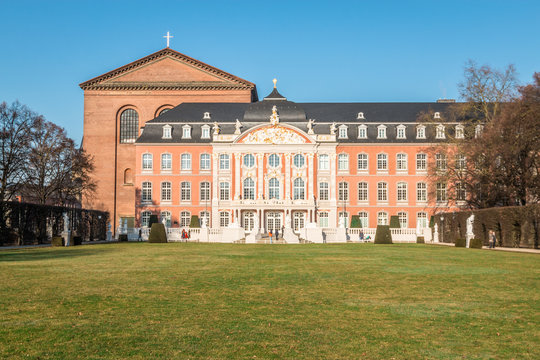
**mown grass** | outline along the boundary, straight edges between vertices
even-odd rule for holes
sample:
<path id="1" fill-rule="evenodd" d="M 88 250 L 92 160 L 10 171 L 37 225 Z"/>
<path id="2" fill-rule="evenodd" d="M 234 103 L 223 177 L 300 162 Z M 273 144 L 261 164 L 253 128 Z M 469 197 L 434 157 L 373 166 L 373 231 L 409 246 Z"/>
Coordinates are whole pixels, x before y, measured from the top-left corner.
<path id="1" fill-rule="evenodd" d="M 253 245 L 125 243 L 64 248 L 46 248 L 0 252 L 0 358 L 49 359 L 196 359 L 248 358 L 303 359 L 454 359 L 458 358 L 539 359 L 540 259 L 537 255 L 450 248 L 426 245 Z"/>

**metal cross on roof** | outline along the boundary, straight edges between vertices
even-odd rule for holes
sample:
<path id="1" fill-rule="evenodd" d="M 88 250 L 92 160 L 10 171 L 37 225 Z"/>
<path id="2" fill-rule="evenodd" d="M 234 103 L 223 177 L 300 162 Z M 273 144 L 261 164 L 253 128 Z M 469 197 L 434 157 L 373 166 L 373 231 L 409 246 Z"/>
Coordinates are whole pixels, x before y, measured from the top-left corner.
<path id="1" fill-rule="evenodd" d="M 169 46 L 170 38 L 172 38 L 175 36 L 171 36 L 169 33 L 169 31 L 168 31 L 166 36 L 162 36 L 167 39 L 167 49 Z"/>

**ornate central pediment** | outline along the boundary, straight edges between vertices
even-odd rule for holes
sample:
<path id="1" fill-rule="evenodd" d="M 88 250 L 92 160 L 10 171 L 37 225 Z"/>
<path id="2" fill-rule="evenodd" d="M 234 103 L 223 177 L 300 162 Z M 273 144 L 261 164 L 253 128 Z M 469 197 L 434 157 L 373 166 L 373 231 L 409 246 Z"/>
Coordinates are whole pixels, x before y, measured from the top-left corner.
<path id="1" fill-rule="evenodd" d="M 240 138 L 236 143 L 249 144 L 301 144 L 312 143 L 307 137 L 292 129 L 281 125 L 269 125 L 252 130 Z"/>

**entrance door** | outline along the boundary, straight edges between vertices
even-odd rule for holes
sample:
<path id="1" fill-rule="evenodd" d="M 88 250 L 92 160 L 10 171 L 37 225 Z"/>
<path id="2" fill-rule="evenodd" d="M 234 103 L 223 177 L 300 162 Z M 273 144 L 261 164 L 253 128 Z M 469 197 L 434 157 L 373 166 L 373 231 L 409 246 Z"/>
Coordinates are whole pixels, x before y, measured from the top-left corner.
<path id="1" fill-rule="evenodd" d="M 295 232 L 299 232 L 299 230 L 305 226 L 305 213 L 300 211 L 296 211 L 294 212 L 293 213 L 293 229 Z"/>
<path id="2" fill-rule="evenodd" d="M 250 232 L 253 230 L 254 224 L 255 213 L 252 211 L 245 211 L 247 212 L 243 212 L 243 225 L 244 229 L 246 232 Z"/>
<path id="3" fill-rule="evenodd" d="M 271 211 L 266 213 L 268 214 L 266 216 L 267 220 L 267 231 L 270 232 L 270 231 L 274 232 L 274 230 L 278 230 L 281 231 L 282 224 L 281 217 L 281 212 L 277 212 Z"/>

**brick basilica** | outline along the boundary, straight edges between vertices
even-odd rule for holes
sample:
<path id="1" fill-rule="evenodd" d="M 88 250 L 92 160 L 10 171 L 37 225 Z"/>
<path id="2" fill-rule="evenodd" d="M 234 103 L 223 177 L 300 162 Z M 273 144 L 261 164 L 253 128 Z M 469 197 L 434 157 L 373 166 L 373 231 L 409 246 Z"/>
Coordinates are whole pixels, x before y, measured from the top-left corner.
<path id="1" fill-rule="evenodd" d="M 426 148 L 446 136 L 447 130 L 459 132 L 459 124 L 441 123 L 440 115 L 450 104 L 441 102 L 425 103 L 296 103 L 279 92 L 274 78 L 274 90 L 260 101 L 254 84 L 170 49 L 167 48 L 81 84 L 84 94 L 84 147 L 94 158 L 98 191 L 92 198 L 85 199 L 85 206 L 110 211 L 113 228 L 144 228 L 154 213 L 171 229 L 189 226 L 192 215 L 197 215 L 205 229 L 223 241 L 241 239 L 279 229 L 295 241 L 309 230 L 316 233 L 324 230 L 332 236 L 347 228 L 353 215 L 359 215 L 361 226 L 367 230 L 389 222 L 390 216 L 397 215 L 402 229 L 412 229 L 411 233 L 421 233 L 428 225 L 429 216 L 448 205 L 444 183 L 431 190 L 427 178 L 428 164 L 436 160 L 428 157 Z M 418 123 L 417 116 L 427 111 L 434 121 Z M 226 236 L 218 229 L 232 229 L 236 235 Z"/>

